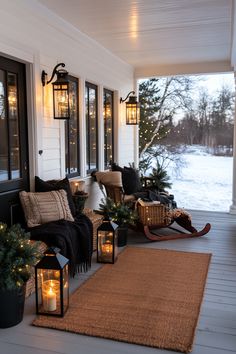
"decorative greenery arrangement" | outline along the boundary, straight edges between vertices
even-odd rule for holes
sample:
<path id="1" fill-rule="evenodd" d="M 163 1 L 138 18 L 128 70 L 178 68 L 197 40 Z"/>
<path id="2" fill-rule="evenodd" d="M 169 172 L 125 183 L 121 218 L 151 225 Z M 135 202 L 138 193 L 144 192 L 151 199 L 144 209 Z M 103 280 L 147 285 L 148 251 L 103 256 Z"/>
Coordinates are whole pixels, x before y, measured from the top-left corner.
<path id="1" fill-rule="evenodd" d="M 35 265 L 35 264 L 40 257 L 40 253 L 38 251 L 38 242 L 31 243 L 29 238 L 29 234 L 24 231 L 18 224 L 11 226 L 13 227 L 8 228 L 6 224 L 0 222 L 0 289 L 4 289 L 8 290 L 15 289 L 22 286 L 29 278 L 31 274 L 31 266 Z"/>
<path id="2" fill-rule="evenodd" d="M 81 190 L 79 190 L 75 192 L 73 196 L 73 200 L 76 208 L 76 212 L 80 213 L 84 211 L 83 210 L 85 205 L 86 200 L 88 197 L 88 193 L 85 192 Z"/>
<path id="3" fill-rule="evenodd" d="M 120 226 L 125 226 L 129 224 L 134 225 L 138 218 L 136 211 L 132 210 L 127 204 L 121 203 L 115 203 L 111 198 L 107 197 L 102 199 L 100 204 L 99 205 L 100 209 L 98 210 L 104 214 L 104 215 L 109 217 L 116 223 Z"/>
<path id="4" fill-rule="evenodd" d="M 168 175 L 166 170 L 157 162 L 157 166 L 156 168 L 152 168 L 152 172 L 149 177 L 150 179 L 150 183 L 146 187 L 151 189 L 155 189 L 160 192 L 164 192 L 166 189 L 170 189 L 172 185 L 171 181 L 170 183 L 170 178 Z"/>

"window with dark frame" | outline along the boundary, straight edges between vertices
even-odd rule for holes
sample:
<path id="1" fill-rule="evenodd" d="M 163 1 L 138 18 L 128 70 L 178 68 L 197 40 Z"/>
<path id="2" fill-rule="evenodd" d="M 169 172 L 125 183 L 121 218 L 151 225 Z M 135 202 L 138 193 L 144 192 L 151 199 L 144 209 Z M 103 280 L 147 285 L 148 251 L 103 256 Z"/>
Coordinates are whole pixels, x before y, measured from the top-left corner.
<path id="1" fill-rule="evenodd" d="M 98 152 L 97 145 L 98 139 L 97 135 L 98 133 L 97 129 L 98 125 L 97 96 L 97 86 L 93 84 L 86 82 L 85 87 L 85 92 L 86 126 L 86 131 L 87 135 L 86 144 L 87 162 L 86 160 L 87 173 L 90 173 L 96 170 L 98 166 Z"/>
<path id="2" fill-rule="evenodd" d="M 70 115 L 70 119 L 65 121 L 65 165 L 66 173 L 67 177 L 72 177 L 80 175 L 79 151 L 79 125 L 78 102 L 78 79 L 72 76 L 69 76 L 69 93 Z"/>
<path id="3" fill-rule="evenodd" d="M 113 115 L 114 117 L 113 110 L 113 92 L 109 90 L 105 89 L 104 90 L 104 104 L 103 108 L 104 122 L 104 168 L 108 170 L 111 161 L 113 161 L 113 147 L 114 136 L 113 138 L 114 133 L 113 124 L 114 120 Z"/>

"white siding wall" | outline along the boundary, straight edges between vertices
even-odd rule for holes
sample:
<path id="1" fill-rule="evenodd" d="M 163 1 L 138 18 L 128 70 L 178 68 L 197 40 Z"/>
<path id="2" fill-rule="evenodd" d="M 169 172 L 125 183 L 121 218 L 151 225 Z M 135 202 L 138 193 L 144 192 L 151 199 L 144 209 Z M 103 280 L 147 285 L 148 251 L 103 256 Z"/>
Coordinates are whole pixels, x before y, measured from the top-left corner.
<path id="1" fill-rule="evenodd" d="M 30 123 L 29 135 L 30 139 L 31 179 L 33 180 L 35 173 L 46 179 L 64 177 L 65 164 L 64 157 L 64 122 L 52 120 L 52 85 L 42 87 L 40 77 L 43 69 L 51 76 L 52 70 L 57 63 L 64 62 L 70 74 L 79 78 L 80 82 L 80 98 L 81 158 L 82 164 L 81 177 L 86 177 L 85 165 L 85 148 L 84 97 L 83 87 L 85 80 L 94 83 L 101 89 L 105 87 L 115 91 L 115 153 L 116 161 L 122 165 L 135 161 L 134 136 L 134 128 L 125 125 L 125 104 L 120 105 L 119 100 L 120 96 L 125 97 L 129 91 L 134 89 L 133 68 L 116 57 L 87 36 L 77 30 L 72 26 L 52 13 L 34 0 L 0 0 L 0 54 L 28 63 L 27 85 L 30 89 L 29 116 Z M 103 152 L 103 138 L 101 134 L 100 139 L 100 156 Z M 100 127 L 102 127 L 102 112 L 100 108 Z M 42 155 L 37 154 L 39 150 L 44 150 Z M 102 95 L 100 95 L 100 107 L 102 104 Z"/>

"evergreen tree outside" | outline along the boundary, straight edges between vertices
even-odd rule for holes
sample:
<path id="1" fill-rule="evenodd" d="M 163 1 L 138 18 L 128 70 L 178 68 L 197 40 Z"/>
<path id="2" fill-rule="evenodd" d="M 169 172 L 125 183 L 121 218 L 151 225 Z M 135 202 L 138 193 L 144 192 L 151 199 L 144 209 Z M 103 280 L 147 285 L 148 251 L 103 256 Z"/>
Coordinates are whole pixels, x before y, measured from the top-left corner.
<path id="1" fill-rule="evenodd" d="M 189 76 L 187 77 L 178 77 L 158 78 L 142 81 L 139 87 L 139 98 L 141 106 L 140 113 L 140 132 L 139 136 L 140 144 L 140 167 L 145 174 L 152 162 L 154 157 L 158 159 L 158 163 L 163 167 L 163 161 L 176 160 L 177 167 L 183 163 L 180 156 L 185 145 L 190 145 L 197 144 L 205 146 L 214 154 L 232 154 L 233 138 L 234 108 L 234 92 L 224 84 L 216 94 L 210 95 L 206 89 L 201 89 L 198 97 L 196 97 L 197 85 L 202 78 Z M 179 111 L 183 112 L 180 118 Z M 178 121 L 174 123 L 177 115 Z"/>

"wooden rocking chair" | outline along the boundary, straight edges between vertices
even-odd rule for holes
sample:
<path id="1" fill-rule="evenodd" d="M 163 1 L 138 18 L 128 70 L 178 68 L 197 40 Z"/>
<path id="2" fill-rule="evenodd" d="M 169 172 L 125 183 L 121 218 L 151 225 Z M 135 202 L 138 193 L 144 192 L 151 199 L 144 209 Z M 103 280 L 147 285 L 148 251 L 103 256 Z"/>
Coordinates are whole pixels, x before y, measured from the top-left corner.
<path id="1" fill-rule="evenodd" d="M 160 241 L 198 237 L 205 235 L 210 231 L 211 225 L 208 223 L 199 231 L 192 226 L 190 215 L 182 209 L 174 209 L 172 211 L 165 205 L 158 202 L 144 202 L 140 200 L 136 201 L 134 195 L 126 195 L 122 185 L 121 172 L 115 171 L 108 171 L 106 172 L 97 172 L 96 177 L 99 184 L 104 186 L 107 196 L 114 200 L 115 203 L 129 203 L 136 207 L 139 217 L 138 227 L 142 229 L 146 238 L 151 241 Z M 163 228 L 167 228 L 172 231 L 169 235 L 161 234 L 158 230 L 163 229 Z M 181 226 L 182 230 L 178 228 L 173 227 L 174 222 L 180 226 Z M 182 214 L 178 217 L 174 214 L 178 214 L 179 211 Z"/>

